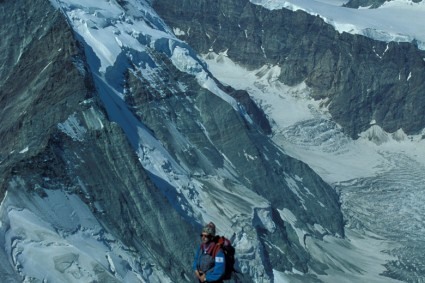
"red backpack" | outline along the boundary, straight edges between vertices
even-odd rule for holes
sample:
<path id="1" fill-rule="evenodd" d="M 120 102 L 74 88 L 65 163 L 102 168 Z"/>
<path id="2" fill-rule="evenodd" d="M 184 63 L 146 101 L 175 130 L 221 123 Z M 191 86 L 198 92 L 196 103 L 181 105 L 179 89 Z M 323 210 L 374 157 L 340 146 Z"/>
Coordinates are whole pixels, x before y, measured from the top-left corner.
<path id="1" fill-rule="evenodd" d="M 221 248 L 223 252 L 225 257 L 225 271 L 221 279 L 224 280 L 230 280 L 232 276 L 233 272 L 238 272 L 234 269 L 235 259 L 235 248 L 232 246 L 231 241 L 223 236 L 217 236 L 213 239 L 216 244 L 212 252 L 212 256 L 215 258 L 216 255 Z"/>

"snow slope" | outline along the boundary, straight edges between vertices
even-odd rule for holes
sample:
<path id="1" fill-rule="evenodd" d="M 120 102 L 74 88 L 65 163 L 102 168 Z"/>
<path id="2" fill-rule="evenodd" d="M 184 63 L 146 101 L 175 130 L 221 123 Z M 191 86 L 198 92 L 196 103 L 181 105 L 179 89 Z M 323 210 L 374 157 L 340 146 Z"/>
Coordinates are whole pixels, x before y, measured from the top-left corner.
<path id="1" fill-rule="evenodd" d="M 151 256 L 147 250 L 137 254 L 107 233 L 98 222 L 87 206 L 78 196 L 65 193 L 61 191 L 48 191 L 46 195 L 41 196 L 35 195 L 29 196 L 21 188 L 19 179 L 12 186 L 0 207 L 0 231 L 1 239 L 5 239 L 5 247 L 11 247 L 7 251 L 11 256 L 11 264 L 24 278 L 24 282 L 61 282 L 92 282 L 102 278 L 105 282 L 115 278 L 123 282 L 172 282 L 166 275 L 154 267 L 154 262 L 150 262 Z"/>
<path id="2" fill-rule="evenodd" d="M 51 0 L 54 5 L 63 11 L 75 31 L 85 44 L 89 63 L 94 75 L 96 86 L 110 118 L 121 126 L 138 155 L 145 169 L 153 175 L 157 176 L 170 183 L 176 188 L 176 192 L 164 194 L 175 204 L 176 209 L 191 217 L 205 214 L 205 211 L 199 209 L 198 204 L 200 200 L 192 195 L 193 188 L 200 193 L 201 185 L 189 179 L 189 173 L 177 163 L 162 145 L 143 124 L 138 121 L 125 104 L 124 99 L 124 91 L 114 76 L 121 76 L 124 69 L 128 67 L 126 60 L 118 60 L 122 53 L 129 57 L 145 79 L 150 81 L 152 77 L 156 76 L 155 61 L 149 54 L 150 49 L 162 51 L 170 55 L 170 59 L 179 70 L 190 74 L 196 77 L 200 85 L 209 90 L 229 103 L 236 111 L 243 112 L 235 100 L 218 88 L 198 58 L 192 56 L 189 51 L 189 47 L 179 40 L 173 34 L 152 9 L 147 1 L 126 0 L 126 10 L 113 1 L 101 0 Z M 211 211 L 208 215 L 213 215 L 219 213 Z"/>

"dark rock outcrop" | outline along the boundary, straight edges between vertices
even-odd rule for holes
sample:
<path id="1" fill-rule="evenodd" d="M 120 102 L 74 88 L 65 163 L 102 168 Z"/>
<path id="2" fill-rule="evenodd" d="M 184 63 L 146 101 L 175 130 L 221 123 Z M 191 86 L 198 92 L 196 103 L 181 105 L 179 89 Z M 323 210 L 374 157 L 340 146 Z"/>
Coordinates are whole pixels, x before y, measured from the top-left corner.
<path id="1" fill-rule="evenodd" d="M 380 6 L 388 0 L 351 0 L 344 4 L 345 7 L 351 8 L 368 7 L 372 8 L 376 8 Z"/>
<path id="2" fill-rule="evenodd" d="M 2 160 L 0 167 L 1 190 L 3 195 L 12 166 L 20 161 L 37 154 L 44 149 L 52 133 L 57 130 L 57 122 L 65 120 L 80 104 L 85 99 L 91 96 L 92 88 L 85 73 L 82 55 L 79 51 L 77 42 L 73 40 L 73 36 L 62 15 L 51 7 L 50 3 L 44 0 L 40 0 L 35 2 L 30 6 L 21 1 L 4 1 L 0 3 L 1 15 L 0 22 L 2 26 L 1 56 L 0 97 L 0 116 L 1 122 L 0 133 L 2 145 L 0 155 Z M 29 151 L 22 153 L 18 153 L 27 147 Z"/>
<path id="3" fill-rule="evenodd" d="M 282 69 L 280 80 L 289 85 L 295 85 L 304 81 L 312 88 L 314 99 L 326 99 L 333 119 L 343 127 L 344 131 L 354 138 L 369 127 L 372 120 L 390 133 L 402 128 L 407 134 L 419 133 L 425 126 L 425 116 L 421 114 L 425 105 L 425 71 L 424 52 L 411 43 L 385 43 L 362 36 L 338 32 L 319 17 L 312 16 L 302 11 L 295 12 L 284 9 L 271 11 L 244 0 L 195 1 L 189 0 L 170 1 L 166 0 L 153 0 L 153 6 L 169 25 L 180 30 L 179 37 L 187 42 L 200 53 L 208 53 L 210 49 L 219 52 L 226 51 L 231 59 L 252 70 L 266 64 L 277 65 Z"/>

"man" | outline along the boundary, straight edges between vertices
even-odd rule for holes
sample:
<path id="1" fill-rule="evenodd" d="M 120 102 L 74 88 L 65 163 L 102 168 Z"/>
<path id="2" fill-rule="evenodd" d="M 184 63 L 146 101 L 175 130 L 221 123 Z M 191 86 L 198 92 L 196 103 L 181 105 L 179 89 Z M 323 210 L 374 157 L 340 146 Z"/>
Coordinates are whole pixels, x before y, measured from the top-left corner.
<path id="1" fill-rule="evenodd" d="M 222 283 L 223 281 L 221 278 L 223 277 L 225 270 L 225 257 L 223 251 L 220 246 L 215 244 L 214 238 L 216 233 L 215 224 L 211 222 L 203 227 L 201 235 L 201 244 L 199 249 L 197 250 L 194 261 L 193 266 L 198 282 L 217 283 Z"/>

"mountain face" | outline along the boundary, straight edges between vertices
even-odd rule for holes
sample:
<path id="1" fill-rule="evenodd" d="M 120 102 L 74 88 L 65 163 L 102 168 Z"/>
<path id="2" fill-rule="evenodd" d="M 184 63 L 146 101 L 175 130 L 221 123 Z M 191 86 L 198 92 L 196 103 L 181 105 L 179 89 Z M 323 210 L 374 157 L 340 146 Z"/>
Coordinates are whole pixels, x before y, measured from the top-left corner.
<path id="1" fill-rule="evenodd" d="M 69 240 L 63 244 L 59 239 L 52 242 L 40 235 L 32 240 L 29 233 L 37 233 L 41 228 L 16 229 L 14 225 L 20 225 L 12 219 L 13 208 L 25 211 L 38 211 L 27 207 L 29 203 L 34 204 L 37 198 L 49 199 L 45 191 L 54 190 L 78 196 L 117 239 L 130 246 L 147 246 L 152 257 L 160 258 L 154 264 L 163 264 L 164 268 L 174 262 L 169 274 L 180 278 L 183 270 L 187 270 L 191 259 L 188 255 L 193 249 L 191 238 L 195 231 L 192 224 L 178 220 L 182 217 L 174 211 L 163 195 L 154 193 L 155 188 L 134 153 L 121 129 L 115 124 L 108 121 L 87 67 L 84 51 L 62 14 L 47 1 L 36 1 L 29 5 L 23 1 L 4 1 L 0 4 L 2 11 L 1 21 L 3 29 L 2 54 L 1 109 L 1 135 L 2 139 L 1 158 L 1 185 L 3 198 L 7 194 L 1 211 L 2 217 L 2 282 L 18 282 L 24 279 L 34 282 L 48 277 L 54 282 L 65 282 L 47 269 L 39 277 L 31 271 L 34 267 L 24 256 L 26 250 L 32 250 L 24 244 L 30 242 L 69 246 Z M 70 257 L 75 256 L 78 264 L 78 253 L 69 253 L 65 250 L 57 256 L 52 253 L 50 259 L 62 274 L 73 273 L 69 280 L 77 282 L 84 272 L 72 271 Z M 84 266 L 102 282 L 119 282 L 108 267 L 93 265 Z M 82 222 L 70 227 L 60 219 L 50 225 L 64 234 L 75 234 L 85 228 Z M 168 256 L 163 258 L 163 247 L 173 247 L 178 238 L 180 247 L 166 252 Z M 39 257 L 40 253 L 35 252 L 31 257 Z M 155 214 L 159 210 L 164 210 L 165 214 Z M 46 222 L 52 221 L 40 213 Z M 147 254 L 137 257 L 140 262 Z M 66 202 L 55 204 L 66 207 Z M 150 266 L 144 272 L 149 273 Z"/>
<path id="2" fill-rule="evenodd" d="M 20 1 L 2 1 L 2 40 L 1 125 L 2 146 L 1 153 L 2 223 L 2 257 L 7 264 L 2 266 L 2 278 L 13 283 L 19 277 L 36 282 L 45 278 L 54 281 L 64 279 L 73 281 L 83 278 L 111 282 L 122 281 L 133 273 L 149 282 L 186 282 L 192 277 L 191 262 L 201 225 L 210 218 L 208 211 L 220 210 L 216 222 L 224 218 L 222 230 L 240 244 L 239 267 L 244 283 L 261 278 L 266 282 L 272 279 L 272 269 L 308 271 L 311 259 L 299 240 L 295 229 L 300 229 L 311 236 L 321 238 L 324 232 L 344 236 L 342 216 L 337 194 L 306 165 L 284 154 L 265 134 L 271 131 L 262 111 L 249 99 L 246 93 L 215 83 L 219 92 L 229 97 L 231 104 L 200 85 L 195 76 L 176 67 L 172 60 L 180 50 L 193 52 L 188 46 L 173 38 L 153 40 L 147 37 L 138 39 L 145 51 L 123 48 L 114 64 L 101 73 L 92 48 L 81 34 L 73 33 L 63 13 L 54 8 L 49 1 L 37 1 L 30 5 Z M 91 213 L 97 224 L 94 238 L 99 242 L 108 241 L 108 247 L 121 243 L 128 247 L 128 258 L 121 269 L 90 254 L 90 265 L 84 264 L 87 256 L 81 247 L 78 251 L 57 250 L 45 259 L 55 269 L 44 275 L 25 255 L 31 253 L 38 257 L 41 251 L 31 248 L 35 243 L 46 247 L 46 254 L 53 243 L 45 234 L 54 234 L 56 243 L 65 246 L 73 243 L 73 238 L 95 228 L 85 226 L 81 215 L 68 224 L 57 216 L 54 208 L 48 213 L 40 207 L 55 205 L 71 211 L 76 210 L 73 196 L 78 196 L 80 206 Z M 127 133 L 140 131 L 138 124 L 150 137 L 136 145 Z M 282 220 L 282 211 L 290 211 L 300 220 L 291 227 Z M 21 227 L 20 212 L 29 214 L 36 220 L 33 227 Z M 125 130 L 119 119 L 134 119 Z M 129 3 L 123 2 L 118 8 L 130 13 Z M 155 147 L 161 147 L 164 155 L 157 157 Z M 114 107 L 126 108 L 118 114 Z M 57 196 L 58 192 L 65 194 L 65 199 Z M 160 166 L 157 172 L 149 166 Z M 117 91 L 123 98 L 113 97 Z M 46 233 L 44 225 L 51 227 Z M 65 10 L 74 6 L 62 6 Z"/>
<path id="3" fill-rule="evenodd" d="M 295 12 L 286 9 L 270 10 L 245 0 L 198 1 L 184 0 L 175 1 L 155 0 L 152 5 L 171 28 L 180 31 L 177 36 L 187 42 L 200 53 L 205 54 L 211 51 L 217 53 L 226 52 L 227 56 L 237 63 L 253 70 L 265 65 L 278 66 L 282 69 L 278 80 L 289 85 L 296 85 L 305 82 L 312 90 L 315 98 L 324 100 L 334 120 L 343 127 L 344 131 L 354 139 L 362 132 L 370 128 L 370 122 L 374 120 L 387 132 L 394 132 L 401 128 L 408 134 L 418 134 L 425 126 L 425 118 L 421 114 L 425 104 L 423 93 L 425 92 L 424 52 L 411 43 L 389 43 L 377 41 L 363 36 L 339 33 L 319 17 L 315 17 L 299 10 Z"/>
<path id="4" fill-rule="evenodd" d="M 327 98 L 330 112 L 347 133 L 355 138 L 374 119 L 386 130 L 402 128 L 407 133 L 423 129 L 423 118 L 418 114 L 423 104 L 423 53 L 412 44 L 383 44 L 363 37 L 337 33 L 320 19 L 302 12 L 270 11 L 245 1 L 90 1 L 4 0 L 0 2 L 0 46 L 0 138 L 0 190 L 2 201 L 0 208 L 1 282 L 193 282 L 192 261 L 202 225 L 214 220 L 220 233 L 231 239 L 237 250 L 237 282 L 327 282 L 322 278 L 333 270 L 357 269 L 354 264 L 335 263 L 326 259 L 329 238 L 345 247 L 346 233 L 339 194 L 305 163 L 290 156 L 271 139 L 272 127 L 265 112 L 252 100 L 248 92 L 223 84 L 213 76 L 199 54 L 227 51 L 229 58 L 251 69 L 266 65 L 281 65 L 280 81 L 292 85 L 305 81 L 319 99 Z M 410 95 L 401 97 L 403 87 L 408 88 Z M 373 55 L 363 50 L 377 50 Z M 318 243 L 312 251 L 310 242 Z"/>

